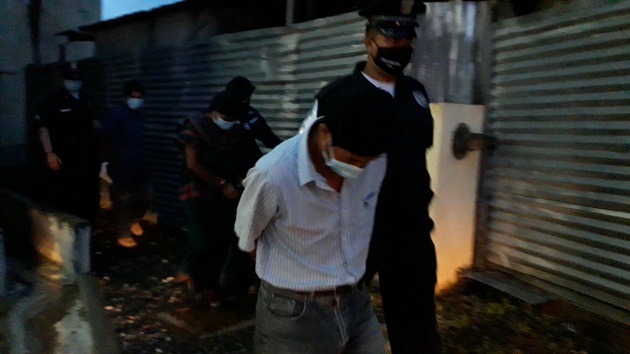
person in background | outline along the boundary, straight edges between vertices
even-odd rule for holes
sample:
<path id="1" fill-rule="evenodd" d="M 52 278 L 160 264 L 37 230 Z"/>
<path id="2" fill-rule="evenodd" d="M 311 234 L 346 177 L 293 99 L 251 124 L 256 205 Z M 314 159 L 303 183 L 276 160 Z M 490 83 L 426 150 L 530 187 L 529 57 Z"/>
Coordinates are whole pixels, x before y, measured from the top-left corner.
<path id="1" fill-rule="evenodd" d="M 144 93 L 144 89 L 141 83 L 135 79 L 125 83 L 123 91 L 123 102 L 111 110 L 106 118 L 101 123 L 101 133 L 105 148 L 104 158 L 107 162 L 107 175 L 112 179 L 111 191 L 115 221 L 118 231 L 117 243 L 124 247 L 135 247 L 137 243 L 132 236 L 141 236 L 143 231 L 139 221 L 150 206 L 151 190 L 150 176 L 145 146 L 145 115 L 142 110 Z"/>
<path id="2" fill-rule="evenodd" d="M 190 119 L 185 122 L 179 136 L 179 144 L 184 148 L 185 162 L 180 198 L 183 202 L 187 217 L 187 225 L 190 247 L 181 271 L 175 279 L 179 282 L 188 281 L 189 288 L 205 295 L 212 306 L 220 306 L 224 290 L 220 282 L 220 277 L 232 243 L 235 238 L 233 228 L 237 204 L 242 191 L 242 180 L 260 156 L 260 151 L 251 145 L 252 138 L 241 122 L 247 112 L 241 101 L 224 91 L 214 96 L 212 103 L 206 112 L 200 117 Z"/>
<path id="3" fill-rule="evenodd" d="M 290 354 L 297 353 L 386 353 L 385 340 L 371 306 L 369 291 L 362 281 L 371 237 L 375 210 L 381 183 L 385 174 L 386 157 L 382 155 L 389 139 L 388 128 L 381 123 L 385 110 L 371 104 L 375 95 L 356 95 L 341 103 L 313 124 L 307 132 L 289 139 L 261 158 L 244 181 L 245 189 L 238 207 L 235 228 L 241 249 L 252 254 L 256 260 L 256 271 L 261 280 L 256 312 L 255 346 L 258 353 Z"/>
<path id="4" fill-rule="evenodd" d="M 258 110 L 251 106 L 251 98 L 256 88 L 249 79 L 241 76 L 237 76 L 230 80 L 226 86 L 225 91 L 234 96 L 243 103 L 246 109 L 246 114 L 243 120 L 243 127 L 250 132 L 252 139 L 251 143 L 253 148 L 257 149 L 262 157 L 262 152 L 258 146 L 256 140 L 260 141 L 266 148 L 272 149 L 281 143 L 281 139 L 274 133 Z M 232 287 L 238 290 L 247 286 L 247 292 L 252 295 L 256 293 L 260 282 L 255 273 L 253 261 L 245 254 L 239 250 L 236 241 L 231 246 L 230 256 L 226 269 L 226 281 L 230 283 Z"/>
<path id="5" fill-rule="evenodd" d="M 45 162 L 44 191 L 44 202 L 57 210 L 75 215 L 90 221 L 95 219 L 99 206 L 99 167 L 97 133 L 98 125 L 94 101 L 82 88 L 82 78 L 77 68 L 70 67 L 62 70 L 63 88 L 43 98 L 37 110 L 35 118 L 42 150 L 42 155 Z"/>
<path id="6" fill-rule="evenodd" d="M 246 107 L 247 111 L 243 123 L 244 128 L 251 131 L 251 135 L 257 140 L 263 143 L 265 147 L 272 149 L 282 142 L 282 141 L 271 129 L 262 115 L 255 108 L 251 106 L 251 99 L 256 87 L 247 78 L 240 76 L 235 77 L 226 85 L 225 90 L 240 100 Z"/>

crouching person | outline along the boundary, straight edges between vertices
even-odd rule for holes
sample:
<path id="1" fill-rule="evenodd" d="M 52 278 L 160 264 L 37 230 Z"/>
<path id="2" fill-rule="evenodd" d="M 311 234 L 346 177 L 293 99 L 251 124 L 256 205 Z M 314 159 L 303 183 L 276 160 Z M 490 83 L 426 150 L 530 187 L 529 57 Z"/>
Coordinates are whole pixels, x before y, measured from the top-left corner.
<path id="1" fill-rule="evenodd" d="M 386 159 L 384 153 L 388 140 L 385 127 L 378 122 L 386 114 L 371 104 L 369 97 L 355 97 L 364 104 L 349 100 L 332 110 L 330 115 L 317 120 L 308 131 L 286 141 L 262 158 L 249 172 L 244 182 L 245 189 L 238 207 L 235 228 L 240 248 L 256 257 L 256 271 L 261 280 L 256 312 L 255 350 L 260 353 L 386 353 L 385 341 L 371 305 L 369 291 L 361 281 L 365 268 L 379 189 L 385 173 Z"/>

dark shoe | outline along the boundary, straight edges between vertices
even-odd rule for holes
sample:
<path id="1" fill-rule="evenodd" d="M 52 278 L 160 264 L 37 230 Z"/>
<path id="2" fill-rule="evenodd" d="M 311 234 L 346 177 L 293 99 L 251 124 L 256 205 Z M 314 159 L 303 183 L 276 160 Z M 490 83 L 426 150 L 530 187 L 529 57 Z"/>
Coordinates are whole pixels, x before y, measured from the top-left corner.
<path id="1" fill-rule="evenodd" d="M 194 279 L 190 277 L 186 280 L 187 288 L 188 290 L 193 293 L 198 292 L 198 287 L 197 283 L 193 280 Z"/>
<path id="2" fill-rule="evenodd" d="M 187 273 L 183 271 L 179 271 L 176 275 L 175 278 L 175 282 L 177 283 L 181 283 L 188 282 L 190 279 L 190 275 Z"/>
<path id="3" fill-rule="evenodd" d="M 247 294 L 250 295 L 256 295 L 258 293 L 258 289 L 255 285 L 251 285 L 248 289 Z"/>
<path id="4" fill-rule="evenodd" d="M 208 302 L 211 307 L 214 308 L 220 307 L 222 303 L 221 301 L 221 297 L 218 291 L 214 290 L 209 290 L 205 292 L 204 291 L 204 296 Z"/>

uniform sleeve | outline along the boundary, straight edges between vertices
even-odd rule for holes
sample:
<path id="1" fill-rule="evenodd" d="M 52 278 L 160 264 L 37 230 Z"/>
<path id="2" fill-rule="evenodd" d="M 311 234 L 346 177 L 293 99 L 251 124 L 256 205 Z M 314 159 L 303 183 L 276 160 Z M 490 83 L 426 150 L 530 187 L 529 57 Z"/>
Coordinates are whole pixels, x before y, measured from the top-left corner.
<path id="1" fill-rule="evenodd" d="M 235 232 L 239 240 L 238 244 L 240 249 L 246 252 L 250 252 L 255 249 L 256 241 L 267 227 L 276 214 L 279 206 L 277 193 L 263 172 L 254 167 L 249 172 L 246 179 L 243 182 L 245 189 L 238 205 L 235 226 Z"/>
<path id="2" fill-rule="evenodd" d="M 178 134 L 177 141 L 181 146 L 194 145 L 198 145 L 200 137 L 196 132 L 191 122 L 188 119 L 183 125 L 181 129 Z"/>
<path id="3" fill-rule="evenodd" d="M 250 125 L 254 126 L 253 132 L 254 138 L 262 142 L 265 147 L 272 149 L 279 145 L 282 141 L 272 130 L 269 126 L 267 122 L 264 118 L 260 113 L 256 111 L 257 115 L 255 123 L 250 121 Z"/>
<path id="4" fill-rule="evenodd" d="M 97 103 L 93 96 L 92 96 L 88 93 L 84 91 L 82 91 L 80 96 L 84 101 L 88 111 L 89 118 L 94 121 L 98 121 L 99 111 L 102 113 L 100 110 L 100 108 Z"/>
<path id="5" fill-rule="evenodd" d="M 426 135 L 425 139 L 427 143 L 426 147 L 427 149 L 432 148 L 434 136 L 433 138 L 434 132 L 434 121 L 430 107 L 430 100 L 428 94 L 428 93 L 424 87 L 425 86 L 422 86 L 422 90 L 424 94 L 427 104 L 427 116 L 428 114 L 426 125 L 427 123 Z"/>
<path id="6" fill-rule="evenodd" d="M 35 123 L 36 128 L 48 127 L 54 114 L 54 100 L 50 97 L 52 96 L 48 96 L 43 98 L 38 107 L 34 117 Z"/>
<path id="7" fill-rule="evenodd" d="M 426 149 L 430 148 L 433 144 L 434 121 L 430 107 L 430 99 L 427 91 L 423 84 L 411 77 L 407 76 L 404 78 L 406 78 L 413 88 L 413 92 L 419 91 L 422 96 L 420 99 L 424 102 L 417 102 L 425 109 L 424 124 L 426 129 L 423 130 L 424 134 L 424 140 L 426 143 Z M 418 100 L 419 98 L 415 98 Z"/>

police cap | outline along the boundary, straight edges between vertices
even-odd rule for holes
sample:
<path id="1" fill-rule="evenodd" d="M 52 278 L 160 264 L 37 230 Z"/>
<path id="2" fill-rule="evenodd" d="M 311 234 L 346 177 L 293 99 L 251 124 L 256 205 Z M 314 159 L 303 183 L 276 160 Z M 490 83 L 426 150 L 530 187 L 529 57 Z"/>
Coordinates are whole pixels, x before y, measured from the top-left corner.
<path id="1" fill-rule="evenodd" d="M 385 36 L 392 38 L 407 38 L 411 39 L 416 37 L 415 28 L 418 27 L 417 15 L 426 12 L 426 7 L 423 2 L 416 0 L 376 0 L 364 5 L 359 12 L 359 15 L 366 18 L 368 26 L 376 29 Z"/>

